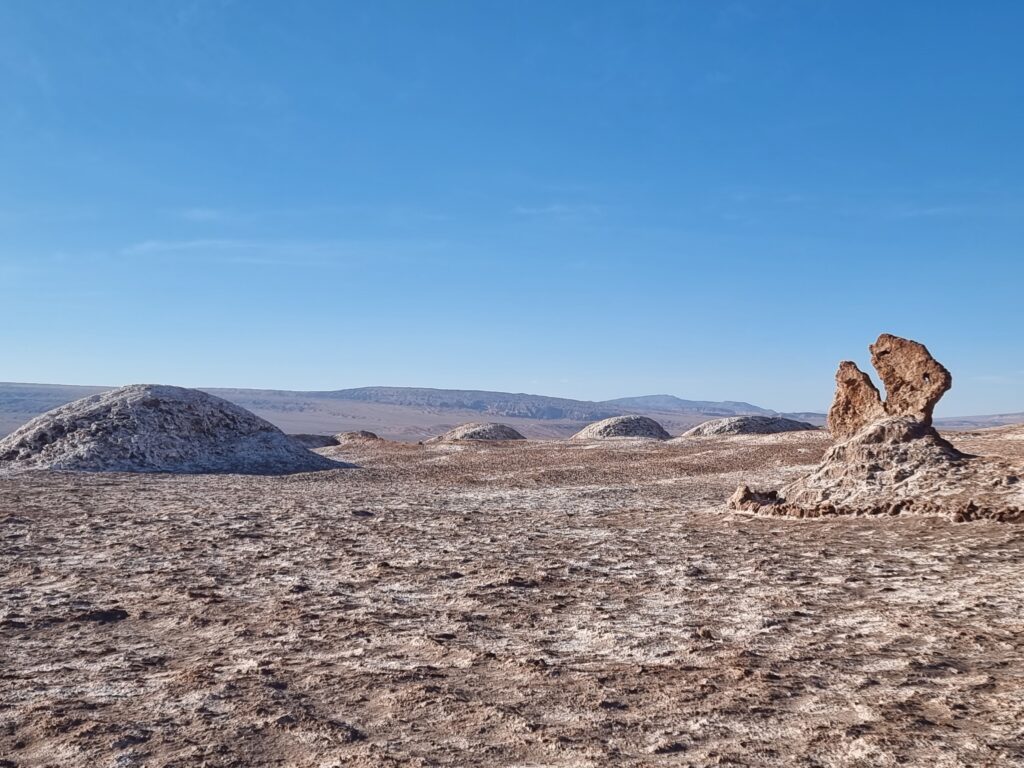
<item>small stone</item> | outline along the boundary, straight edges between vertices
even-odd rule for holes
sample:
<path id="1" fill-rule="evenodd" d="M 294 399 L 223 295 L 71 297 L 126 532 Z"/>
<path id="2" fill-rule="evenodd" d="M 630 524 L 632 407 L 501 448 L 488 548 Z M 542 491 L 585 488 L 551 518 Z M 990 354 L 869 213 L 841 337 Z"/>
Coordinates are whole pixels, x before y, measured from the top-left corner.
<path id="1" fill-rule="evenodd" d="M 678 741 L 667 740 L 663 740 L 651 745 L 648 749 L 648 753 L 658 755 L 673 754 L 682 752 L 687 749 L 686 745 Z"/>
<path id="2" fill-rule="evenodd" d="M 327 721 L 327 725 L 332 728 L 335 738 L 342 743 L 353 743 L 364 740 L 367 738 L 365 733 L 349 723 L 335 719 Z"/>
<path id="3" fill-rule="evenodd" d="M 119 608 L 113 608 L 111 609 L 98 609 L 89 611 L 79 615 L 75 619 L 75 621 L 88 621 L 100 623 L 114 623 L 127 619 L 129 615 L 127 611 Z"/>
<path id="4" fill-rule="evenodd" d="M 147 731 L 136 731 L 127 734 L 111 743 L 112 748 L 121 750 L 144 743 L 150 739 L 151 734 Z"/>

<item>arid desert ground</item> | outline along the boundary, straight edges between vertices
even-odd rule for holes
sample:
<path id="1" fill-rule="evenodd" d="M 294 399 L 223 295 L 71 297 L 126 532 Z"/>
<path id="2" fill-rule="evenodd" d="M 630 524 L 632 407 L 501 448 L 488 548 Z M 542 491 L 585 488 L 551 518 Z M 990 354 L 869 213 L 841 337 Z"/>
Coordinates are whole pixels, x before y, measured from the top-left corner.
<path id="1" fill-rule="evenodd" d="M 551 766 L 995 766 L 1024 765 L 1024 530 L 1018 525 L 909 516 L 802 520 L 729 513 L 724 502 L 740 482 L 776 487 L 814 465 L 830 442 L 823 432 L 680 440 L 416 445 L 359 439 L 321 452 L 359 467 L 280 477 L 30 473 L 0 477 L 0 766 Z M 964 451 L 1024 457 L 1024 431 L 1002 428 L 948 436 Z"/>

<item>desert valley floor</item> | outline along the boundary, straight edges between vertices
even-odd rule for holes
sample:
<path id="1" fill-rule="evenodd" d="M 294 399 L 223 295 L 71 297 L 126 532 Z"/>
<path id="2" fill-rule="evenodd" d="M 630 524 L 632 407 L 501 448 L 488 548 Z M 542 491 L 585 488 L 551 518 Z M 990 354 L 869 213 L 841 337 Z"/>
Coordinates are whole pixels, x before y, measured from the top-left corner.
<path id="1" fill-rule="evenodd" d="M 676 441 L 524 442 L 489 445 L 415 445 L 365 440 L 319 451 L 359 467 L 283 477 L 26 473 L 0 479 L 0 767 L 15 766 L 658 766 L 991 766 L 1024 765 L 1024 526 L 920 517 L 777 519 L 726 512 L 724 502 L 740 482 L 776 486 L 814 464 L 829 443 L 820 432 Z M 960 447 L 979 453 L 1024 456 L 1022 432 L 1007 428 L 952 436 Z"/>

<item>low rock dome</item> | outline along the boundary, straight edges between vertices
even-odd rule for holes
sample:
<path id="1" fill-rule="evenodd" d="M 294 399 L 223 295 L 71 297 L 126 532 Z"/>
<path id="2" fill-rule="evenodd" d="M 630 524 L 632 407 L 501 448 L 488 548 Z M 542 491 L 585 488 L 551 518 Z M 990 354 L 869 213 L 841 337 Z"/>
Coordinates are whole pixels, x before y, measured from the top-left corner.
<path id="1" fill-rule="evenodd" d="M 330 469 L 347 466 L 311 452 L 270 423 L 232 403 L 199 390 L 160 385 L 131 385 L 80 399 L 44 413 L 0 441 L 0 469 L 45 469 L 91 472 L 130 472 L 282 474 Z"/>
<path id="2" fill-rule="evenodd" d="M 603 439 L 625 437 L 665 440 L 671 437 L 669 433 L 656 421 L 650 418 L 638 415 L 623 415 L 609 418 L 589 425 L 574 435 L 572 440 Z"/>
<path id="3" fill-rule="evenodd" d="M 439 436 L 426 441 L 430 443 L 439 442 L 485 441 L 525 440 L 525 437 L 516 430 L 506 425 L 498 423 L 469 423 L 457 427 Z"/>
<path id="4" fill-rule="evenodd" d="M 728 435 L 770 434 L 793 431 L 816 430 L 813 424 L 782 417 L 760 416 L 751 415 L 723 418 L 707 421 L 683 433 L 682 437 Z"/>
<path id="5" fill-rule="evenodd" d="M 344 442 L 365 441 L 377 441 L 382 439 L 377 434 L 366 430 L 358 430 L 356 431 L 348 431 L 335 435 L 335 444 L 339 444 Z"/>

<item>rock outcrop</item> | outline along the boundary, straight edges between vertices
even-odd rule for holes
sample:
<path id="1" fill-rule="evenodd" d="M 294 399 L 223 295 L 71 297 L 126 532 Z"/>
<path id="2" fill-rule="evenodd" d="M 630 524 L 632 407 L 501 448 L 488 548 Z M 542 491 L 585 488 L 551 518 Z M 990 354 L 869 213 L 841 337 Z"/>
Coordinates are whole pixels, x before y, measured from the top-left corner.
<path id="1" fill-rule="evenodd" d="M 828 427 L 837 441 L 813 471 L 777 491 L 758 491 L 742 485 L 729 501 L 730 508 L 764 514 L 810 517 L 840 514 L 864 515 L 914 513 L 943 515 L 961 521 L 985 518 L 1010 521 L 1024 519 L 1024 469 L 997 458 L 966 456 L 939 435 L 931 425 L 934 406 L 951 385 L 951 374 L 918 343 L 884 333 L 870 348 L 873 363 L 887 389 L 884 403 L 869 377 L 848 360 L 839 365 L 835 398 L 829 413 Z"/>
<path id="2" fill-rule="evenodd" d="M 837 390 L 828 417 L 828 428 L 835 438 L 851 437 L 867 425 L 887 415 L 891 417 L 909 417 L 927 426 L 931 426 L 934 407 L 953 382 L 948 370 L 934 359 L 923 344 L 888 334 L 882 334 L 870 348 L 872 362 L 886 389 L 885 402 L 869 376 L 850 361 L 841 362 L 836 376 Z"/>
<path id="3" fill-rule="evenodd" d="M 842 361 L 836 375 L 836 393 L 828 414 L 827 427 L 834 438 L 845 438 L 853 435 L 868 424 L 884 416 L 885 411 L 880 393 L 868 375 L 862 371 L 851 361 Z"/>
<path id="4" fill-rule="evenodd" d="M 671 437 L 667 431 L 656 421 L 647 417 L 636 415 L 626 415 L 609 418 L 589 425 L 574 435 L 571 439 L 576 440 L 584 440 L 618 438 L 645 438 L 665 440 Z"/>
<path id="5" fill-rule="evenodd" d="M 468 423 L 455 428 L 442 435 L 429 439 L 426 443 L 473 441 L 492 441 L 525 440 L 524 436 L 514 429 L 506 425 L 497 423 Z"/>
<path id="6" fill-rule="evenodd" d="M 0 441 L 0 470 L 45 469 L 91 472 L 130 472 L 284 474 L 330 469 L 346 466 L 309 451 L 268 422 L 235 405 L 201 391 L 161 385 L 133 385 L 83 398 L 42 414 Z"/>
<path id="7" fill-rule="evenodd" d="M 933 358 L 925 346 L 917 342 L 883 333 L 870 348 L 872 363 L 886 388 L 885 412 L 892 417 L 910 417 L 926 425 L 931 426 L 934 407 L 952 384 L 951 373 Z"/>
<path id="8" fill-rule="evenodd" d="M 782 417 L 760 416 L 738 416 L 711 420 L 703 423 L 683 433 L 682 437 L 737 435 L 772 434 L 784 432 L 812 430 L 818 429 L 813 425 L 808 423 Z"/>
<path id="9" fill-rule="evenodd" d="M 935 405 L 952 384 L 952 376 L 932 355 L 924 344 L 884 333 L 877 341 L 870 345 L 871 363 L 887 389 L 884 403 L 878 389 L 871 381 L 870 377 L 849 360 L 840 362 L 836 380 L 836 395 L 828 412 L 828 431 L 837 438 L 850 437 L 869 424 L 886 416 L 898 417 L 905 416 L 931 427 Z"/>
<path id="10" fill-rule="evenodd" d="M 339 443 L 336 437 L 325 435 L 301 433 L 299 434 L 290 434 L 287 436 L 307 448 L 312 449 L 331 447 L 337 446 Z"/>
<path id="11" fill-rule="evenodd" d="M 335 436 L 336 444 L 348 442 L 375 441 L 380 441 L 381 439 L 378 435 L 370 431 L 364 430 L 357 430 L 340 433 Z"/>

